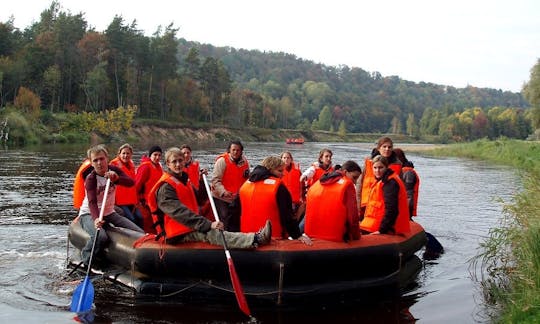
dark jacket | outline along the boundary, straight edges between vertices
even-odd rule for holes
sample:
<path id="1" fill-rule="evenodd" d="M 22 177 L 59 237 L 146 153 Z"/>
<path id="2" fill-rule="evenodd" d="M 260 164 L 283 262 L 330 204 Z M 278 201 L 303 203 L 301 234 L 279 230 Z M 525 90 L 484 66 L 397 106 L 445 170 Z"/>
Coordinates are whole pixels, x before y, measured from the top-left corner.
<path id="1" fill-rule="evenodd" d="M 199 232 L 206 233 L 211 229 L 212 222 L 206 218 L 193 212 L 183 204 L 178 196 L 174 187 L 167 183 L 165 183 L 157 190 L 156 199 L 159 210 L 168 215 L 176 221 Z M 171 175 L 186 184 L 188 179 L 187 174 L 183 173 L 179 176 L 167 171 Z"/>
<path id="2" fill-rule="evenodd" d="M 398 215 L 398 205 L 399 185 L 395 179 L 388 179 L 388 176 L 394 173 L 394 171 L 388 168 L 380 180 L 384 183 L 383 191 L 385 206 L 385 214 L 381 222 L 379 231 L 381 234 L 392 233 L 394 232 L 394 225 L 397 219 Z"/>

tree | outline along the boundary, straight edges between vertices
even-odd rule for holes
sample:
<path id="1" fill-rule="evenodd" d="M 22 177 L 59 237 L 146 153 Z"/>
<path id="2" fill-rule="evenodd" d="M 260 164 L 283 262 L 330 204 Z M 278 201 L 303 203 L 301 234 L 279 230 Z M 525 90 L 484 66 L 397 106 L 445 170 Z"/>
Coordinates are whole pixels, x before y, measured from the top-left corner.
<path id="1" fill-rule="evenodd" d="M 330 108 L 328 106 L 324 106 L 319 115 L 318 122 L 318 129 L 328 131 L 331 129 L 332 125 L 332 116 Z"/>
<path id="2" fill-rule="evenodd" d="M 345 137 L 347 133 L 346 124 L 345 126 L 345 122 L 346 121 L 342 120 L 339 125 L 338 132 L 339 135 L 343 137 Z"/>
<path id="3" fill-rule="evenodd" d="M 524 85 L 523 89 L 523 93 L 525 97 L 530 103 L 533 107 L 533 117 L 532 119 L 533 127 L 537 129 L 540 128 L 540 59 L 538 59 L 536 63 L 531 70 L 529 82 Z"/>
<path id="4" fill-rule="evenodd" d="M 196 47 L 192 47 L 189 51 L 189 52 L 185 59 L 186 71 L 186 75 L 191 78 L 195 80 L 198 80 L 200 75 L 200 64 L 199 51 Z"/>
<path id="5" fill-rule="evenodd" d="M 410 136 L 414 136 L 418 135 L 418 126 L 417 124 L 413 113 L 409 113 L 408 116 L 406 123 L 406 130 L 408 135 Z"/>
<path id="6" fill-rule="evenodd" d="M 25 87 L 20 87 L 17 95 L 14 102 L 14 106 L 22 111 L 26 115 L 28 116 L 31 121 L 35 123 L 39 119 L 41 112 L 41 101 L 39 97 L 33 92 L 29 89 Z"/>
<path id="7" fill-rule="evenodd" d="M 55 105 L 58 105 L 58 94 L 60 89 L 61 81 L 61 73 L 59 68 L 56 64 L 52 66 L 48 67 L 43 76 L 44 91 L 49 94 L 50 110 L 51 114 L 54 110 Z"/>

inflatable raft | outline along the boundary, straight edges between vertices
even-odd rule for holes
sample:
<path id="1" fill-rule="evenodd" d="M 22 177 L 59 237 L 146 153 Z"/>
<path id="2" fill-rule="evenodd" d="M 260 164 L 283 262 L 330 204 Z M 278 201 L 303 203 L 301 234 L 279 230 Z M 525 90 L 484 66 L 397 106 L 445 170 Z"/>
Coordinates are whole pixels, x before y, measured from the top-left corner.
<path id="1" fill-rule="evenodd" d="M 423 264 L 415 253 L 426 244 L 425 230 L 418 224 L 411 221 L 411 231 L 407 236 L 387 235 L 363 235 L 360 240 L 347 243 L 340 243 L 314 239 L 312 247 L 295 240 L 272 240 L 271 244 L 252 250 L 231 250 L 231 254 L 246 297 L 251 302 L 258 300 L 281 305 L 300 300 L 304 301 L 336 295 L 357 294 L 360 290 L 398 291 L 414 281 Z M 101 270 L 106 278 L 130 288 L 138 296 L 197 298 L 234 298 L 234 293 L 230 280 L 228 267 L 222 247 L 203 243 L 190 243 L 173 246 L 159 243 L 148 236 L 141 238 L 141 234 L 122 228 L 107 229 L 111 241 L 97 263 L 108 265 Z M 69 226 L 69 240 L 79 251 L 90 238 L 77 221 Z M 76 264 L 78 260 L 73 259 L 71 264 Z"/>

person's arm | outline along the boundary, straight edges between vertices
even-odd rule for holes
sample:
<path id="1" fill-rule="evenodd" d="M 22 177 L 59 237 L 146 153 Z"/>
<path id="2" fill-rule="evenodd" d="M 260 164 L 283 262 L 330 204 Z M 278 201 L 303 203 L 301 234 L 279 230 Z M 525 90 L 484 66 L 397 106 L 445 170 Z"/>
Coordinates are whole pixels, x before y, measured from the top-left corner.
<path id="1" fill-rule="evenodd" d="M 164 213 L 168 215 L 176 221 L 196 231 L 204 233 L 208 232 L 211 228 L 212 222 L 206 218 L 195 213 L 188 208 L 180 201 L 174 188 L 167 183 L 164 183 L 158 190 L 156 194 L 158 208 Z"/>
<path id="2" fill-rule="evenodd" d="M 109 169 L 113 171 L 118 175 L 118 179 L 114 182 L 117 185 L 125 186 L 127 187 L 131 187 L 135 185 L 135 181 L 120 168 L 113 165 L 109 165 Z"/>
<path id="3" fill-rule="evenodd" d="M 213 171 L 213 176 L 211 181 L 212 187 L 212 192 L 215 197 L 220 198 L 231 198 L 233 197 L 224 197 L 230 194 L 225 188 L 222 182 L 222 180 L 225 170 L 226 166 L 225 157 L 221 157 L 216 160 Z"/>
<path id="4" fill-rule="evenodd" d="M 143 164 L 137 169 L 136 176 L 135 184 L 137 193 L 141 198 L 144 194 L 144 187 L 149 178 L 150 174 L 150 170 L 148 165 L 147 164 Z"/>
<path id="5" fill-rule="evenodd" d="M 414 191 L 417 179 L 416 175 L 412 171 L 408 171 L 403 174 L 403 180 L 407 194 L 407 195 L 409 210 L 412 211 L 414 207 Z"/>
<path id="6" fill-rule="evenodd" d="M 96 174 L 95 172 L 88 175 L 85 180 L 84 187 L 85 185 L 86 195 L 91 215 L 94 220 L 98 218 L 99 214 L 98 199 Z"/>
<path id="7" fill-rule="evenodd" d="M 383 185 L 383 191 L 385 210 L 385 214 L 381 222 L 379 230 L 381 234 L 394 233 L 394 225 L 397 219 L 398 213 L 398 203 L 399 185 L 394 179 L 390 179 L 387 183 Z"/>
<path id="8" fill-rule="evenodd" d="M 298 223 L 295 219 L 292 208 L 292 199 L 290 193 L 283 183 L 278 188 L 276 195 L 277 203 L 279 210 L 280 219 L 281 223 L 289 236 L 295 239 L 299 238 L 301 235 L 298 225 Z"/>
<path id="9" fill-rule="evenodd" d="M 300 178 L 300 182 L 303 182 L 308 180 L 309 179 L 313 178 L 313 176 L 315 173 L 315 169 L 312 165 L 306 169 L 302 174 Z"/>
<path id="10" fill-rule="evenodd" d="M 343 203 L 346 207 L 347 213 L 346 232 L 345 234 L 348 240 L 357 240 L 360 238 L 359 221 L 359 216 L 356 191 L 354 184 L 351 182 L 347 187 Z"/>

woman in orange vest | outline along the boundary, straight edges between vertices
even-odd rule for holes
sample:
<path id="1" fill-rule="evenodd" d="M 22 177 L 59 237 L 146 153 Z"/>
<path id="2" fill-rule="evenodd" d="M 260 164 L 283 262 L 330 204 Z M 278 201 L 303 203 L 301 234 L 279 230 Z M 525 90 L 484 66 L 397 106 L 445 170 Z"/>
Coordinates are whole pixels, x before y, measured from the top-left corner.
<path id="1" fill-rule="evenodd" d="M 403 234 L 410 231 L 409 212 L 407 197 L 405 187 L 398 174 L 389 168 L 389 163 L 387 158 L 381 155 L 372 158 L 373 164 L 373 172 L 376 182 L 371 186 L 364 216 L 360 224 L 360 229 L 365 232 L 372 234 Z"/>
<path id="2" fill-rule="evenodd" d="M 130 187 L 120 186 L 116 189 L 115 198 L 115 202 L 117 206 L 121 208 L 125 216 L 141 228 L 143 227 L 143 219 L 141 213 L 137 207 L 138 201 L 137 191 L 135 186 Z M 119 147 L 117 155 L 110 163 L 110 164 L 118 167 L 135 182 L 136 174 L 135 166 L 132 160 L 133 153 L 133 149 L 131 145 L 126 143 Z"/>
<path id="3" fill-rule="evenodd" d="M 180 148 L 185 160 L 185 166 L 184 171 L 188 176 L 192 185 L 193 185 L 199 208 L 199 213 L 213 221 L 215 219 L 211 209 L 211 206 L 205 189 L 204 191 L 204 185 L 202 177 L 203 174 L 208 175 L 208 169 L 204 168 L 201 168 L 200 163 L 198 160 L 193 159 L 192 151 L 191 147 L 187 144 L 183 144 Z"/>
<path id="4" fill-rule="evenodd" d="M 417 211 L 418 199 L 420 180 L 418 174 L 414 168 L 414 164 L 406 158 L 405 153 L 400 148 L 395 148 L 394 151 L 399 160 L 402 162 L 402 171 L 401 178 L 405 186 L 407 193 L 409 208 L 410 216 L 417 216 Z"/>
<path id="5" fill-rule="evenodd" d="M 307 186 L 308 188 L 318 180 L 323 174 L 334 171 L 334 167 L 332 164 L 332 158 L 333 154 L 331 150 L 327 148 L 325 148 L 320 151 L 318 161 L 313 163 L 311 166 L 302 173 L 300 180 L 302 182 L 307 181 Z"/>
<path id="6" fill-rule="evenodd" d="M 267 244 L 271 242 L 272 227 L 271 222 L 266 222 L 262 228 L 256 233 L 235 233 L 224 231 L 224 224 L 219 221 L 211 221 L 197 213 L 197 204 L 193 188 L 188 177 L 184 172 L 184 156 L 179 148 L 174 147 L 167 150 L 165 157 L 167 170 L 150 191 L 148 203 L 153 213 L 158 220 L 158 234 L 163 235 L 167 243 L 174 244 L 185 242 L 205 242 L 218 245 L 223 245 L 222 230 L 226 242 L 229 248 L 244 249 L 255 248 L 261 245 Z"/>
<path id="7" fill-rule="evenodd" d="M 370 157 L 365 158 L 364 171 L 362 177 L 359 194 L 360 206 L 360 215 L 362 219 L 366 206 L 371 186 L 376 182 L 376 180 L 373 174 L 373 164 L 372 160 L 375 156 L 380 155 L 385 157 L 389 163 L 389 168 L 399 175 L 401 174 L 401 163 L 393 151 L 393 142 L 391 138 L 384 136 L 378 139 L 376 146 L 372 151 Z"/>
<path id="8" fill-rule="evenodd" d="M 292 155 L 289 151 L 286 151 L 281 153 L 280 157 L 284 164 L 283 174 L 281 179 L 283 183 L 289 191 L 291 195 L 293 206 L 295 212 L 301 204 L 303 199 L 302 194 L 303 189 L 300 180 L 301 175 L 301 171 L 300 167 L 298 163 L 294 162 Z"/>
<path id="9" fill-rule="evenodd" d="M 202 169 L 198 160 L 194 160 L 192 155 L 192 151 L 191 147 L 187 144 L 183 144 L 180 148 L 184 155 L 185 161 L 185 167 L 184 171 L 188 176 L 193 186 L 195 187 L 196 191 L 199 191 L 199 188 L 201 188 L 202 178 L 202 174 L 208 174 L 208 169 Z M 205 185 L 203 183 L 202 187 Z M 204 190 L 201 191 L 204 192 Z"/>
<path id="10" fill-rule="evenodd" d="M 309 238 L 302 236 L 293 212 L 291 194 L 281 180 L 284 168 L 284 164 L 280 157 L 274 156 L 269 156 L 262 161 L 261 165 L 256 166 L 250 175 L 248 180 L 241 187 L 239 193 L 241 211 L 240 224 L 241 232 L 252 232 L 264 225 L 267 220 L 271 221 L 273 225 L 273 236 L 278 239 L 287 238 L 298 239 L 305 244 L 311 245 Z"/>
<path id="11" fill-rule="evenodd" d="M 149 150 L 149 155 L 141 157 L 141 163 L 138 168 L 136 174 L 136 189 L 139 201 L 139 207 L 143 217 L 143 229 L 148 233 L 156 233 L 151 215 L 150 210 L 147 204 L 149 193 L 152 188 L 162 176 L 163 172 L 160 162 L 162 154 L 162 149 L 158 146 L 152 146 Z"/>
<path id="12" fill-rule="evenodd" d="M 360 234 L 358 226 L 359 222 L 355 183 L 361 175 L 361 168 L 355 161 L 346 161 L 340 170 L 331 172 L 324 175 L 309 189 L 306 198 L 305 235 L 315 238 L 338 242 L 356 240 L 360 238 Z"/>

